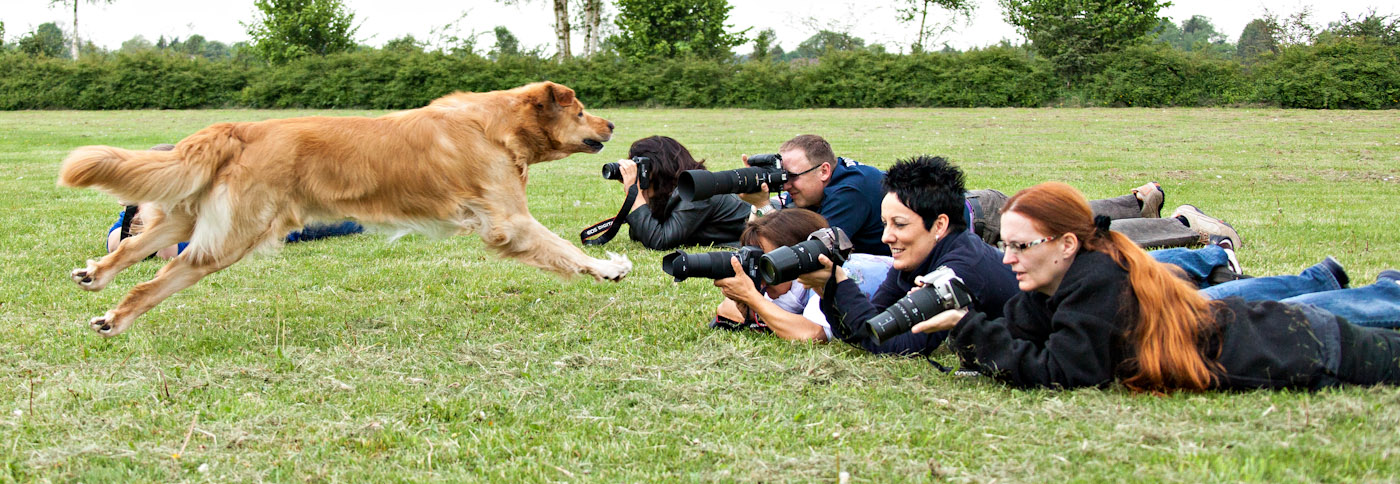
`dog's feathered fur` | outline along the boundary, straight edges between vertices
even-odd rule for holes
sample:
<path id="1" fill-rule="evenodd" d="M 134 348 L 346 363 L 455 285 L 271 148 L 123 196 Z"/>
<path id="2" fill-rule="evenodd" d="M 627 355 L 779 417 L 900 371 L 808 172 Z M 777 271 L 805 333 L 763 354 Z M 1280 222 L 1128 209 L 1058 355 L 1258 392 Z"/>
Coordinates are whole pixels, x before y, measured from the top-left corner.
<path id="1" fill-rule="evenodd" d="M 64 160 L 58 184 L 73 187 L 95 187 L 128 203 L 160 206 L 159 213 L 145 213 L 146 231 L 122 242 L 115 251 L 70 275 L 82 288 L 95 291 L 106 287 L 117 273 L 159 249 L 189 239 L 189 248 L 162 268 L 153 280 L 137 285 L 114 310 L 89 322 L 93 329 L 108 337 L 121 333 L 139 316 L 168 296 L 237 261 L 261 245 L 272 244 L 309 221 L 352 218 L 366 224 L 440 233 L 478 232 L 489 247 L 527 264 L 564 275 L 587 273 L 598 279 L 618 280 L 632 269 L 628 259 L 609 253 L 610 260 L 593 259 L 540 224 L 527 211 L 525 185 L 529 165 L 582 152 L 597 152 L 613 133 L 611 122 L 588 114 L 569 88 L 546 81 L 504 91 L 452 94 L 434 101 L 429 106 L 373 118 L 347 117 L 310 117 L 212 125 L 180 141 L 172 151 L 136 151 L 104 146 L 79 147 Z"/>

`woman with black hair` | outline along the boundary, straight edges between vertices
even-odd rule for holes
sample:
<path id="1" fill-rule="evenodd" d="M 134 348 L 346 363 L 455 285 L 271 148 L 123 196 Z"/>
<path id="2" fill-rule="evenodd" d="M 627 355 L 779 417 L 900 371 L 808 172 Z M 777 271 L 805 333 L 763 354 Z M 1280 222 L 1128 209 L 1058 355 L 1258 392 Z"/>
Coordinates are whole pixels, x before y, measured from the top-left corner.
<path id="1" fill-rule="evenodd" d="M 685 245 L 736 245 L 752 208 L 733 194 L 717 195 L 705 200 L 683 201 L 675 192 L 679 175 L 687 170 L 704 170 L 703 160 L 697 162 L 685 147 L 675 140 L 664 136 L 652 136 L 635 141 L 629 149 L 628 159 L 618 161 L 624 194 L 637 182 L 637 166 L 632 160 L 642 156 L 648 158 L 651 164 L 649 187 L 640 191 L 626 218 L 630 238 L 651 249 L 666 250 Z"/>

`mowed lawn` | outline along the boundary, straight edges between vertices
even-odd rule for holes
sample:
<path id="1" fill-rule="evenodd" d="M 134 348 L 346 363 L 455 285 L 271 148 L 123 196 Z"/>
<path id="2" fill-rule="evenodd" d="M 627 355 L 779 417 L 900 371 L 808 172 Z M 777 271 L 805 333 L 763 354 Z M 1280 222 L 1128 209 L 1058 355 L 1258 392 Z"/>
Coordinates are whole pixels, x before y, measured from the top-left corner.
<path id="1" fill-rule="evenodd" d="M 619 284 L 562 279 L 495 256 L 474 236 L 437 240 L 361 235 L 294 245 L 237 264 L 168 299 L 119 337 L 104 341 L 85 322 L 109 310 L 132 285 L 152 277 L 160 264 L 147 261 L 128 270 L 102 293 L 85 293 L 68 279 L 68 271 L 103 253 L 103 238 L 120 207 L 101 192 L 55 187 L 58 165 L 69 150 L 88 143 L 140 148 L 177 140 L 213 122 L 310 115 L 374 115 L 374 111 L 212 111 L 0 112 L 0 445 L 0 481 L 552 482 L 759 481 L 835 482 L 846 471 L 851 482 L 1396 481 L 1400 475 L 1400 387 L 1350 388 L 1329 391 L 1140 395 L 1117 388 L 1070 391 L 1014 390 L 986 379 L 943 375 L 922 360 L 873 357 L 842 344 L 791 344 L 765 335 L 716 332 L 705 326 L 721 296 L 705 279 L 674 283 L 659 268 L 662 255 L 620 237 L 603 248 L 630 256 L 636 270 Z M 1293 274 L 1331 254 L 1347 265 L 1354 285 L 1370 284 L 1381 269 L 1400 266 L 1400 117 L 1393 111 L 1292 111 L 1259 109 L 596 110 L 617 124 L 616 139 L 601 153 L 537 165 L 530 171 L 530 212 L 555 232 L 574 242 L 580 229 L 617 211 L 621 186 L 598 176 L 600 164 L 623 157 L 630 141 L 656 133 L 676 137 L 715 170 L 739 167 L 738 155 L 772 152 L 785 140 L 802 132 L 825 135 L 841 155 L 886 169 L 895 159 L 923 153 L 948 155 L 968 173 L 969 187 L 1014 191 L 1047 179 L 1066 181 L 1093 197 L 1113 197 L 1154 179 L 1167 190 L 1167 211 L 1185 202 L 1230 221 L 1245 238 L 1239 257 L 1251 275 Z"/>

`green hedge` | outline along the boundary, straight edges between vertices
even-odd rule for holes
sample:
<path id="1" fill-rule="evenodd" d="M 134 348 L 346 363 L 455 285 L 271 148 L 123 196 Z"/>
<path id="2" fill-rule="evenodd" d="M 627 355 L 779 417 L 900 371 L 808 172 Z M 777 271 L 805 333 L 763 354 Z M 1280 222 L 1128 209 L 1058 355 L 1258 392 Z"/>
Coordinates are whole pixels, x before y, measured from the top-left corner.
<path id="1" fill-rule="evenodd" d="M 1046 106 L 1071 98 L 1082 104 L 1124 106 L 1206 106 L 1248 103 L 1310 108 L 1395 108 L 1400 97 L 1400 47 L 1342 39 L 1311 46 L 1292 47 L 1263 58 L 1249 70 L 1232 61 L 1151 44 L 1133 47 L 1102 59 L 1102 69 L 1077 86 L 1066 86 L 1054 75 L 1052 65 L 1020 48 L 993 47 L 960 53 L 895 54 L 866 51 L 833 52 L 820 58 L 783 62 L 738 62 L 680 58 L 630 59 L 607 54 L 561 63 L 530 57 L 487 58 L 436 53 L 371 50 L 308 58 L 280 66 L 203 59 L 158 52 L 91 56 L 79 62 L 0 52 L 0 109 L 117 109 L 249 107 L 254 108 L 352 108 L 397 109 L 417 107 L 452 91 L 488 91 L 548 79 L 570 85 L 592 107 L 626 106 L 794 108 Z"/>

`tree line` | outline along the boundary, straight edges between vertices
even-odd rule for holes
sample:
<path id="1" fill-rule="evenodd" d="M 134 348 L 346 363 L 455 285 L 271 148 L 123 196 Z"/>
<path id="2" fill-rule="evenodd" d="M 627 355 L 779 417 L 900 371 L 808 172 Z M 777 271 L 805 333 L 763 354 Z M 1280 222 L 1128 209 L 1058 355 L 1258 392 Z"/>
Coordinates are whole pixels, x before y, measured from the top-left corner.
<path id="1" fill-rule="evenodd" d="M 354 15 L 338 0 L 255 0 L 261 17 L 245 24 L 252 41 L 228 45 L 195 35 L 153 42 L 137 36 L 111 52 L 86 43 L 74 62 L 73 38 L 50 22 L 0 47 L 0 109 L 80 108 L 315 107 L 412 108 L 452 90 L 491 90 L 546 78 L 572 85 L 594 105 L 787 108 L 820 107 L 1100 105 L 1149 106 L 1259 104 L 1315 108 L 1395 108 L 1400 103 L 1400 20 L 1370 11 L 1323 26 L 1312 23 L 1309 9 L 1285 16 L 1270 13 L 1249 23 L 1233 44 L 1206 17 L 1197 15 L 1177 23 L 1158 16 L 1164 3 L 1153 0 L 999 0 L 1008 19 L 1029 41 L 963 51 L 930 48 L 953 20 L 971 15 L 967 0 L 898 0 L 900 20 L 917 27 L 916 40 L 894 52 L 845 32 L 820 30 L 788 53 L 776 44 L 773 30 L 736 31 L 726 23 L 731 6 L 724 0 L 573 0 L 587 40 L 578 57 L 563 43 L 549 56 L 542 47 L 527 48 L 504 26 L 493 29 L 489 46 L 478 33 L 465 36 L 435 31 L 433 39 L 396 38 L 377 49 L 354 42 Z M 554 0 L 561 39 L 569 38 L 569 0 Z M 604 36 L 602 18 L 609 17 L 617 32 Z M 102 76 L 146 82 L 113 85 Z M 60 86 L 40 95 L 24 89 Z M 752 42 L 752 50 L 735 53 L 737 47 Z M 126 71 L 153 68 L 158 74 Z M 334 90 L 313 88 L 338 83 Z M 305 77 L 307 82 L 282 82 Z"/>

